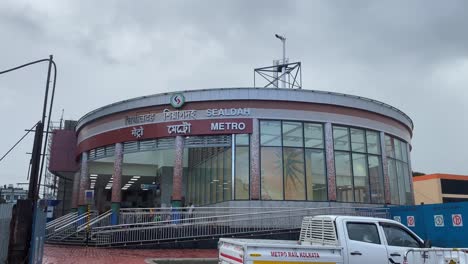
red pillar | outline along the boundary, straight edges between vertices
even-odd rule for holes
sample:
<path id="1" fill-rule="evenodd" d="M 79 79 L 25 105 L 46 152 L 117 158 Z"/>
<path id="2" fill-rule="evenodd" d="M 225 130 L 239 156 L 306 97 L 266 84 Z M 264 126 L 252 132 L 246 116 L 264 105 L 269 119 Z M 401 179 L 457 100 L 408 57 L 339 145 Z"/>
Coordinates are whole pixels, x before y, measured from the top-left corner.
<path id="1" fill-rule="evenodd" d="M 260 176 L 261 178 L 260 171 L 260 143 L 259 124 L 259 120 L 254 118 L 253 123 L 253 129 L 251 137 L 250 150 L 250 161 L 251 165 L 250 172 L 250 200 L 260 200 Z"/>
<path id="2" fill-rule="evenodd" d="M 171 202 L 173 207 L 179 207 L 183 206 L 182 204 L 183 178 L 183 162 L 184 142 L 184 138 L 181 136 L 177 136 L 175 139 L 175 159 L 173 171 L 173 181 L 172 200 Z"/>
<path id="3" fill-rule="evenodd" d="M 327 175 L 328 197 L 328 201 L 336 201 L 337 197 L 336 196 L 336 179 L 335 162 L 334 155 L 333 134 L 332 123 L 325 123 L 325 137 L 326 159 Z"/>
<path id="4" fill-rule="evenodd" d="M 72 190 L 72 194 L 71 207 L 72 211 L 76 211 L 78 207 L 78 202 L 80 186 L 80 176 L 81 172 L 80 171 L 76 171 L 78 172 L 75 172 L 74 177 Z"/>
<path id="5" fill-rule="evenodd" d="M 84 152 L 82 153 L 81 162 L 81 166 L 80 181 L 78 197 L 79 197 L 78 201 L 79 209 L 79 213 L 84 213 L 86 210 L 87 204 L 86 206 L 85 194 L 85 190 L 89 189 L 90 183 L 89 175 L 88 158 L 88 152 Z"/>
<path id="6" fill-rule="evenodd" d="M 111 221 L 113 225 L 119 224 L 119 220 L 121 200 L 121 181 L 122 175 L 123 153 L 123 143 L 115 143 L 115 153 L 113 174 L 112 195 L 111 199 L 112 205 L 111 203 L 112 214 Z"/>

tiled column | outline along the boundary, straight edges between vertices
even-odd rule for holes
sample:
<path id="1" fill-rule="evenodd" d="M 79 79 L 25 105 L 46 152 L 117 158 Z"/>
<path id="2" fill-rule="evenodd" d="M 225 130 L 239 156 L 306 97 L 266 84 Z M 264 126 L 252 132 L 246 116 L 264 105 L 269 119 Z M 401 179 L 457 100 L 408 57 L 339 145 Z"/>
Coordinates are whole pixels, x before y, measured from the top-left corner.
<path id="1" fill-rule="evenodd" d="M 334 155 L 333 134 L 332 123 L 325 123 L 325 137 L 326 159 L 327 175 L 328 197 L 328 201 L 336 201 L 337 197 L 336 196 L 336 179 L 335 162 Z"/>
<path id="2" fill-rule="evenodd" d="M 78 202 L 80 186 L 80 176 L 81 172 L 80 171 L 76 171 L 78 172 L 75 172 L 74 177 L 72 191 L 71 209 L 73 212 L 77 211 L 78 207 Z"/>
<path id="3" fill-rule="evenodd" d="M 184 138 L 181 136 L 177 136 L 175 140 L 175 159 L 173 171 L 173 182 L 172 199 L 171 203 L 173 207 L 182 207 L 182 194 L 183 188 L 182 190 L 183 182 L 182 184 L 183 178 L 183 162 L 184 142 Z"/>
<path id="4" fill-rule="evenodd" d="M 250 167 L 251 165 L 250 172 L 250 200 L 260 200 L 260 176 L 261 178 L 260 171 L 260 142 L 259 123 L 259 119 L 253 119 L 253 129 L 250 142 Z"/>
<path id="5" fill-rule="evenodd" d="M 89 189 L 90 183 L 89 175 L 88 158 L 88 152 L 83 152 L 81 156 L 81 166 L 80 181 L 78 197 L 79 197 L 78 202 L 79 207 L 78 210 L 78 214 L 82 214 L 86 212 L 87 208 L 85 197 L 85 190 Z"/>
<path id="6" fill-rule="evenodd" d="M 113 173 L 112 196 L 111 200 L 112 202 L 111 207 L 112 211 L 111 220 L 111 225 L 115 225 L 119 224 L 119 220 L 121 200 L 121 179 L 122 175 L 123 153 L 123 143 L 115 143 L 115 153 Z"/>
<path id="7" fill-rule="evenodd" d="M 391 201 L 390 186 L 390 182 L 388 172 L 388 164 L 386 150 L 385 138 L 385 134 L 384 132 L 380 132 L 380 136 L 382 155 L 382 166 L 383 168 L 384 186 L 385 203 L 390 205 Z"/>

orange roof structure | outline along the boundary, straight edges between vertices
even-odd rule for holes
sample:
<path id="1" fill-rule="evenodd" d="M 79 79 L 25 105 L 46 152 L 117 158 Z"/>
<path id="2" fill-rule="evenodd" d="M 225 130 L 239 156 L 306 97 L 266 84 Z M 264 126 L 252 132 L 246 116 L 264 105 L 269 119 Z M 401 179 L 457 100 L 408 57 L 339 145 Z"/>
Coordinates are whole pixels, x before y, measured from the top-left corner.
<path id="1" fill-rule="evenodd" d="M 446 174 L 437 173 L 435 174 L 430 174 L 422 176 L 419 176 L 413 177 L 413 181 L 421 181 L 433 179 L 441 179 L 460 180 L 464 180 L 468 181 L 468 175 L 464 175 Z"/>

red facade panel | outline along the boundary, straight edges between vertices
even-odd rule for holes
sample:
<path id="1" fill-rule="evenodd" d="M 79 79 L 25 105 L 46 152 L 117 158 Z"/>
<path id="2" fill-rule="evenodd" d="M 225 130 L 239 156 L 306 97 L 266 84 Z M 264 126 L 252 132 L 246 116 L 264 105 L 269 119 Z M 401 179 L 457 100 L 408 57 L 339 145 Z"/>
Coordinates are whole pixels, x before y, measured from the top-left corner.
<path id="1" fill-rule="evenodd" d="M 78 164 L 75 159 L 76 155 L 77 145 L 77 138 L 75 132 L 71 130 L 54 130 L 54 135 L 52 139 L 49 166 L 49 171 L 54 173 L 61 172 L 74 172 L 78 170 Z"/>

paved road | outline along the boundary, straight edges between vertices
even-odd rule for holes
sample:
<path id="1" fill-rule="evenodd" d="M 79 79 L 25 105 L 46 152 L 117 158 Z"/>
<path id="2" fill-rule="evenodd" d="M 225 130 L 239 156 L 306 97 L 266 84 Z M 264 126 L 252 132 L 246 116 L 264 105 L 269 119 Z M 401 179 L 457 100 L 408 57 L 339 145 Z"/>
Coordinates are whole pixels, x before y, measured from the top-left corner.
<path id="1" fill-rule="evenodd" d="M 129 264 L 134 264 L 139 263 L 143 264 L 147 263 L 156 264 L 154 263 L 164 264 L 168 261 L 160 263 L 153 260 L 157 259 L 170 259 L 193 258 L 203 258 L 208 259 L 217 257 L 217 249 L 188 249 L 166 250 L 160 250 L 154 249 L 148 250 L 95 248 L 93 247 L 85 248 L 87 247 L 66 246 L 46 245 L 44 251 L 44 255 L 43 264 L 60 264 L 64 263 L 71 264 L 77 264 L 81 263 L 90 264 L 118 264 L 122 263 Z M 170 262 L 174 264 L 181 264 L 185 262 Z M 215 262 L 200 262 L 205 264 L 217 263 Z M 194 261 L 185 263 L 196 263 Z"/>

